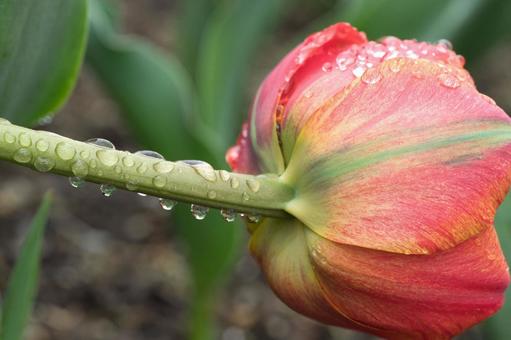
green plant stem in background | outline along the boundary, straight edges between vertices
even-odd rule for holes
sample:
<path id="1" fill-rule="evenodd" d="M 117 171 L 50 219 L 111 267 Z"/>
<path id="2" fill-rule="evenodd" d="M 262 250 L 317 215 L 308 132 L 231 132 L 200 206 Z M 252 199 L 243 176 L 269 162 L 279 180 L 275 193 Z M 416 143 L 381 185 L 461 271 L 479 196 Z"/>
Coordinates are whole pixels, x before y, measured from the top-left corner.
<path id="1" fill-rule="evenodd" d="M 197 204 L 214 208 L 231 209 L 240 212 L 276 217 L 285 217 L 289 216 L 283 209 L 293 196 L 293 190 L 279 180 L 278 176 L 266 175 L 255 176 L 214 170 L 209 164 L 199 161 L 190 161 L 172 162 L 139 154 L 107 148 L 94 144 L 77 141 L 45 131 L 37 131 L 10 124 L 7 120 L 0 119 L 0 159 L 19 164 L 43 172 L 50 172 L 71 177 L 76 177 L 91 182 L 113 185 L 120 188 L 168 199 Z"/>

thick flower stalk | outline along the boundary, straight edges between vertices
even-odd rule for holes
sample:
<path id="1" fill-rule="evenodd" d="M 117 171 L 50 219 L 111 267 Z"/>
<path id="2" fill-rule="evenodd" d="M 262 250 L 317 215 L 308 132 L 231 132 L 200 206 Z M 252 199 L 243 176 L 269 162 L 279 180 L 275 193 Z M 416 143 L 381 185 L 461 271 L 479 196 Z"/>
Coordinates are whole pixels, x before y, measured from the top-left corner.
<path id="1" fill-rule="evenodd" d="M 282 220 L 267 218 L 251 228 L 250 249 L 260 264 L 274 292 L 294 310 L 325 323 L 356 329 L 392 339 L 437 339 L 450 338 L 495 313 L 503 305 L 503 294 L 509 283 L 509 273 L 493 225 L 496 209 L 503 200 L 511 184 L 511 120 L 491 99 L 479 93 L 467 71 L 463 69 L 464 59 L 453 52 L 447 42 L 432 44 L 389 37 L 377 42 L 368 42 L 365 35 L 342 22 L 310 36 L 284 58 L 263 82 L 238 142 L 225 156 L 234 171 L 251 174 L 274 173 L 296 193 L 283 209 L 295 218 Z"/>

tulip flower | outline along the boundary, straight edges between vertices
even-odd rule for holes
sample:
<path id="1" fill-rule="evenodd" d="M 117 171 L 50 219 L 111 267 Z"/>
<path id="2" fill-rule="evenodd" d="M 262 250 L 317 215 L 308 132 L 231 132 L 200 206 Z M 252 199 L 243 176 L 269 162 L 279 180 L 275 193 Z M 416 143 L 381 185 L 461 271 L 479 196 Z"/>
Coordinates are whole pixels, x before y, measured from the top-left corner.
<path id="1" fill-rule="evenodd" d="M 228 151 L 226 158 L 234 171 L 249 174 L 273 173 L 294 190 L 294 196 L 283 208 L 293 217 L 288 219 L 266 218 L 251 227 L 250 248 L 276 294 L 293 310 L 324 323 L 359 330 L 391 339 L 445 339 L 458 334 L 495 313 L 502 306 L 504 293 L 509 283 L 509 271 L 493 226 L 494 215 L 511 185 L 511 120 L 490 98 L 478 92 L 471 77 L 463 67 L 464 59 L 454 53 L 446 40 L 433 44 L 389 37 L 376 42 L 367 41 L 366 36 L 346 23 L 339 23 L 310 36 L 283 59 L 262 83 L 237 144 Z"/>

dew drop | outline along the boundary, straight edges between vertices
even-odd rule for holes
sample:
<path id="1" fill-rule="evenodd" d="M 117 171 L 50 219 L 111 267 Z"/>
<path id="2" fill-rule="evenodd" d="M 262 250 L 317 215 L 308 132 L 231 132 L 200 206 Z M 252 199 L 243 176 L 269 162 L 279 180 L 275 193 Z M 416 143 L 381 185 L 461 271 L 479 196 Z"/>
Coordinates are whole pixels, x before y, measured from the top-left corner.
<path id="1" fill-rule="evenodd" d="M 70 185 L 75 188 L 79 188 L 83 186 L 84 182 L 84 180 L 82 178 L 78 177 L 70 177 L 69 180 Z"/>
<path id="2" fill-rule="evenodd" d="M 453 50 L 453 46 L 451 42 L 449 40 L 445 39 L 440 39 L 437 43 L 437 45 L 441 46 L 447 49 L 448 50 Z"/>
<path id="3" fill-rule="evenodd" d="M 111 149 L 115 149 L 115 147 L 113 143 L 108 140 L 101 138 L 94 138 L 86 141 L 86 143 L 93 144 L 104 148 Z"/>
<path id="4" fill-rule="evenodd" d="M 146 197 L 147 195 L 147 194 L 140 192 L 139 192 L 136 194 L 142 197 Z"/>
<path id="5" fill-rule="evenodd" d="M 64 142 L 61 142 L 57 144 L 55 151 L 58 157 L 63 160 L 66 161 L 70 160 L 74 158 L 76 152 L 74 147 L 68 143 Z"/>
<path id="6" fill-rule="evenodd" d="M 240 182 L 239 181 L 236 177 L 232 177 L 230 181 L 231 188 L 235 189 L 239 187 L 240 186 Z"/>
<path id="7" fill-rule="evenodd" d="M 50 171 L 54 168 L 55 164 L 54 160 L 53 159 L 41 156 L 37 156 L 34 162 L 34 165 L 35 169 L 41 172 L 46 172 Z"/>
<path id="8" fill-rule="evenodd" d="M 35 145 L 36 149 L 41 152 L 45 152 L 48 151 L 49 147 L 49 143 L 45 140 L 43 139 L 41 139 L 37 141 Z"/>
<path id="9" fill-rule="evenodd" d="M 231 179 L 231 175 L 228 171 L 222 170 L 220 170 L 219 172 L 221 179 L 225 182 L 229 181 L 230 177 Z"/>
<path id="10" fill-rule="evenodd" d="M 226 222 L 232 222 L 235 220 L 236 214 L 234 210 L 232 209 L 221 209 L 220 212 L 223 218 Z"/>
<path id="11" fill-rule="evenodd" d="M 100 186 L 100 190 L 104 197 L 109 197 L 114 193 L 116 189 L 113 185 L 109 184 L 101 184 Z"/>
<path id="12" fill-rule="evenodd" d="M 345 57 L 341 54 L 336 58 L 336 62 L 338 66 L 341 71 L 345 71 L 349 66 L 350 65 L 354 63 L 354 58 L 350 57 Z"/>
<path id="13" fill-rule="evenodd" d="M 167 178 L 164 176 L 162 175 L 158 175 L 153 178 L 153 185 L 158 188 L 162 188 L 166 185 L 167 181 Z"/>
<path id="14" fill-rule="evenodd" d="M 89 170 L 88 166 L 86 162 L 82 160 L 78 160 L 72 164 L 71 169 L 73 173 L 76 177 L 80 177 L 82 178 L 87 176 L 89 171 Z"/>
<path id="15" fill-rule="evenodd" d="M 115 165 L 114 168 L 114 172 L 117 174 L 121 174 L 122 172 L 122 167 L 119 165 Z"/>
<path id="16" fill-rule="evenodd" d="M 112 167 L 113 166 L 118 162 L 118 158 L 117 154 L 113 151 L 105 149 L 101 149 L 96 152 L 96 155 L 101 163 L 104 165 L 108 167 Z"/>
<path id="17" fill-rule="evenodd" d="M 32 142 L 31 138 L 28 133 L 23 132 L 19 134 L 18 139 L 20 146 L 27 147 L 31 146 Z"/>
<path id="18" fill-rule="evenodd" d="M 137 183 L 133 181 L 128 181 L 126 184 L 126 189 L 131 190 L 129 191 L 133 191 L 137 190 Z"/>
<path id="19" fill-rule="evenodd" d="M 442 85 L 445 87 L 453 89 L 457 88 L 460 86 L 460 82 L 459 81 L 454 75 L 446 73 L 441 73 L 438 78 Z"/>
<path id="20" fill-rule="evenodd" d="M 124 165 L 124 166 L 129 167 L 135 166 L 134 165 L 135 163 L 132 157 L 130 156 L 126 156 L 124 157 L 123 157 L 122 161 Z"/>
<path id="21" fill-rule="evenodd" d="M 365 72 L 362 77 L 362 82 L 363 82 L 370 85 L 378 83 L 382 78 L 382 76 L 378 69 L 370 69 Z"/>
<path id="22" fill-rule="evenodd" d="M 207 195 L 209 199 L 215 199 L 217 197 L 217 193 L 215 191 L 211 190 L 209 191 L 208 191 Z"/>
<path id="23" fill-rule="evenodd" d="M 248 214 L 247 217 L 247 221 L 250 223 L 259 223 L 261 219 L 261 216 L 257 214 Z"/>
<path id="24" fill-rule="evenodd" d="M 249 188 L 252 192 L 257 193 L 259 191 L 260 187 L 260 182 L 254 179 L 247 179 L 246 183 Z"/>
<path id="25" fill-rule="evenodd" d="M 30 162 L 32 158 L 32 154 L 30 150 L 26 148 L 20 148 L 15 152 L 13 156 L 14 160 L 18 162 L 19 163 L 26 163 Z"/>
<path id="26" fill-rule="evenodd" d="M 141 175 L 145 174 L 147 172 L 148 168 L 146 164 L 145 163 L 141 163 L 137 168 L 137 172 Z"/>
<path id="27" fill-rule="evenodd" d="M 91 169 L 95 169 L 97 166 L 97 161 L 95 159 L 91 159 L 89 162 L 89 165 Z"/>
<path id="28" fill-rule="evenodd" d="M 352 73 L 355 77 L 359 78 L 365 73 L 366 69 L 365 67 L 361 66 L 357 66 L 356 68 L 352 70 Z"/>
<path id="29" fill-rule="evenodd" d="M 323 73 L 324 72 L 331 72 L 333 68 L 333 65 L 329 62 L 325 62 L 322 66 Z"/>
<path id="30" fill-rule="evenodd" d="M 403 60 L 401 59 L 395 59 L 389 62 L 389 68 L 391 72 L 395 73 L 399 73 L 401 69 L 403 62 Z"/>
<path id="31" fill-rule="evenodd" d="M 170 173 L 174 168 L 175 167 L 174 163 L 167 161 L 160 161 L 162 162 L 158 162 L 153 165 L 154 170 L 159 173 L 162 174 Z"/>
<path id="32" fill-rule="evenodd" d="M 208 163 L 202 161 L 194 160 L 183 160 L 185 161 L 180 161 L 187 164 L 191 166 L 196 172 L 198 174 L 202 177 L 208 181 L 213 182 L 215 182 L 217 178 L 216 174 L 212 166 Z"/>
<path id="33" fill-rule="evenodd" d="M 16 137 L 9 132 L 5 132 L 4 137 L 4 141 L 8 144 L 12 144 L 16 141 Z"/>
<path id="34" fill-rule="evenodd" d="M 87 150 L 82 150 L 80 153 L 80 157 L 86 160 L 89 159 L 90 155 L 90 152 Z"/>
<path id="35" fill-rule="evenodd" d="M 169 199 L 160 198 L 159 201 L 161 208 L 167 211 L 171 211 L 177 204 L 177 202 L 173 200 Z"/>
<path id="36" fill-rule="evenodd" d="M 143 150 L 135 152 L 135 155 L 142 155 L 148 157 L 160 159 L 164 159 L 164 158 L 160 153 L 150 150 Z"/>
<path id="37" fill-rule="evenodd" d="M 193 217 L 197 220 L 204 220 L 209 210 L 209 208 L 207 207 L 194 204 L 192 204 L 190 210 L 192 214 Z"/>
<path id="38" fill-rule="evenodd" d="M 250 197 L 248 193 L 244 192 L 242 194 L 242 199 L 245 201 L 249 201 L 250 199 Z"/>

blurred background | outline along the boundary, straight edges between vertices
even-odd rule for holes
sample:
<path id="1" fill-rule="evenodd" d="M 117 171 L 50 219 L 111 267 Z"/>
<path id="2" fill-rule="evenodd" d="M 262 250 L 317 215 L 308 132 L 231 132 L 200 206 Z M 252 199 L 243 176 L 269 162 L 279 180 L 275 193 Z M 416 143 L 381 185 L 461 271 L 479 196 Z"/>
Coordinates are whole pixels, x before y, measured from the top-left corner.
<path id="1" fill-rule="evenodd" d="M 97 0 L 88 2 L 88 38 L 84 62 L 72 94 L 52 120 L 43 115 L 8 117 L 13 121 L 42 128 L 79 140 L 101 137 L 110 140 L 121 150 L 154 149 L 169 159 L 204 159 L 219 168 L 228 168 L 223 159 L 224 150 L 234 142 L 259 83 L 285 53 L 309 34 L 337 21 L 346 20 L 367 33 L 370 40 L 389 35 L 433 41 L 449 38 L 457 52 L 463 55 L 480 91 L 490 96 L 507 112 L 511 112 L 511 31 L 507 21 L 511 13 L 511 2 L 504 0 L 352 0 L 171 0 L 117 1 Z M 224 223 L 215 210 L 202 222 L 193 220 L 184 204 L 170 214 L 160 208 L 157 199 L 117 190 L 110 198 L 103 197 L 96 185 L 88 184 L 77 191 L 62 177 L 34 173 L 26 169 L 0 162 L 0 291 L 4 292 L 27 228 L 44 192 L 53 188 L 55 200 L 45 235 L 38 295 L 26 335 L 28 340 L 63 339 L 218 339 L 226 340 L 265 339 L 323 340 L 332 339 L 372 339 L 367 335 L 327 327 L 292 312 L 273 295 L 246 249 L 248 236 L 242 223 Z M 496 317 L 463 335 L 459 339 L 505 339 L 511 337 L 511 305 L 511 300 Z M 511 260 L 511 199 L 499 211 L 496 223 L 507 258 Z"/>

